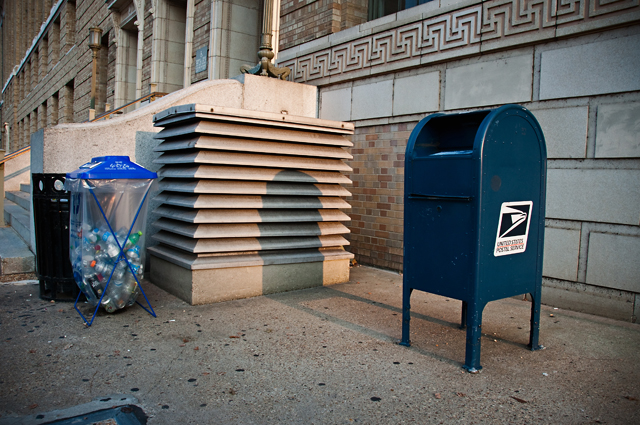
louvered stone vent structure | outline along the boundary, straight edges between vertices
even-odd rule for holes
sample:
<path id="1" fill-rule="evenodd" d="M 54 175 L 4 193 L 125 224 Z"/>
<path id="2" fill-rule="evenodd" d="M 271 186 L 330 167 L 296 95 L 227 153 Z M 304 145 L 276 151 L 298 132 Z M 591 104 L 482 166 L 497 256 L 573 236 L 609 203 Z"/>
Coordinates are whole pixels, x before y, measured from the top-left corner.
<path id="1" fill-rule="evenodd" d="M 343 161 L 352 157 L 344 148 L 353 146 L 347 136 L 353 134 L 353 124 L 288 115 L 192 104 L 170 108 L 154 116 L 154 125 L 163 128 L 155 137 L 163 140 L 156 149 L 163 154 L 155 161 L 161 165 L 159 187 L 161 191 L 155 200 L 162 203 L 155 211 L 160 218 L 153 224 L 160 229 L 153 237 L 159 244 L 148 249 L 151 255 L 150 276 L 155 284 L 192 304 L 202 304 L 349 281 L 349 260 L 354 256 L 343 248 L 349 242 L 342 236 L 350 231 L 343 223 L 350 219 L 344 211 L 350 207 L 346 199 L 351 193 L 342 186 L 352 183 L 343 173 L 352 169 Z"/>

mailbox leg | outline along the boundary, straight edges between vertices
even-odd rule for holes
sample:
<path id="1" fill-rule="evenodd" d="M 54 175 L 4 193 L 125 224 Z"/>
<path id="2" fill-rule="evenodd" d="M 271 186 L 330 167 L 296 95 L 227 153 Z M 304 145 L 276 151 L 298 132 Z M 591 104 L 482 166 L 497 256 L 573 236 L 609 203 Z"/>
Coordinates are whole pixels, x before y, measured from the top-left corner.
<path id="1" fill-rule="evenodd" d="M 529 348 L 533 351 L 539 350 L 545 348 L 539 344 L 539 335 L 540 313 L 541 298 L 540 294 L 541 290 L 537 289 L 536 291 L 530 294 L 532 298 L 531 309 L 530 334 Z"/>
<path id="2" fill-rule="evenodd" d="M 477 373 L 482 367 L 480 364 L 481 342 L 481 333 L 482 313 L 484 306 L 472 305 L 471 312 L 467 316 L 467 327 L 466 346 L 465 363 L 463 367 L 470 373 Z"/>
<path id="3" fill-rule="evenodd" d="M 461 321 L 460 328 L 460 329 L 464 329 L 466 328 L 467 316 L 467 312 L 468 304 L 466 301 L 462 301 Z"/>
<path id="4" fill-rule="evenodd" d="M 402 338 L 399 344 L 405 346 L 409 347 L 411 345 L 410 336 L 410 297 L 412 293 L 413 289 L 408 287 L 409 286 L 403 285 L 403 300 L 402 323 Z"/>

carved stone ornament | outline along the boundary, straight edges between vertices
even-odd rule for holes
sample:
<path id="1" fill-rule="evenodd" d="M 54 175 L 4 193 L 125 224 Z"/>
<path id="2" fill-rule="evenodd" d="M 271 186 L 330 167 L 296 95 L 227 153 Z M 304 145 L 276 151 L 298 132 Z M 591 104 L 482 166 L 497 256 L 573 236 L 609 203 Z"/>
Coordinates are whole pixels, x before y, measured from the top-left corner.
<path id="1" fill-rule="evenodd" d="M 263 21 L 261 44 L 258 56 L 260 59 L 258 64 L 254 66 L 248 65 L 241 66 L 240 71 L 244 74 L 251 74 L 278 78 L 285 81 L 291 72 L 291 69 L 287 67 L 276 67 L 271 61 L 275 55 L 272 46 L 272 26 L 273 4 L 273 0 L 264 0 Z"/>

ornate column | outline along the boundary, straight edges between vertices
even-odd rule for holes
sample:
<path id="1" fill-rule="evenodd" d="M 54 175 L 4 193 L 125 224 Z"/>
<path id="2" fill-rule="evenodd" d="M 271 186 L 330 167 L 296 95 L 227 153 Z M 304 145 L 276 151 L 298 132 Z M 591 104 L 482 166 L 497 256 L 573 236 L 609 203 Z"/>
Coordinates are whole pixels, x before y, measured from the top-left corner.
<path id="1" fill-rule="evenodd" d="M 291 71 L 288 67 L 279 68 L 274 66 L 271 61 L 274 57 L 272 41 L 273 0 L 264 0 L 263 19 L 261 42 L 259 53 L 258 51 L 259 63 L 255 66 L 245 65 L 241 67 L 241 72 L 257 75 L 274 77 L 284 80 L 287 78 Z"/>

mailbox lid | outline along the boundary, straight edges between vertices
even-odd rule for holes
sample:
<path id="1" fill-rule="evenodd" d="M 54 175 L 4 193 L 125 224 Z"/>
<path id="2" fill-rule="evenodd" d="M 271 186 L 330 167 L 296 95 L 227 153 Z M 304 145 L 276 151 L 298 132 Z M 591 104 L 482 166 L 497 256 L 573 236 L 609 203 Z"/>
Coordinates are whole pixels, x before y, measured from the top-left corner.
<path id="1" fill-rule="evenodd" d="M 434 197 L 462 197 L 471 198 L 477 191 L 478 182 L 477 178 L 478 168 L 477 164 L 480 154 L 476 146 L 476 135 L 485 118 L 491 111 L 485 110 L 445 115 L 440 113 L 430 115 L 422 120 L 414 129 L 408 141 L 405 159 L 405 194 L 412 195 Z"/>

